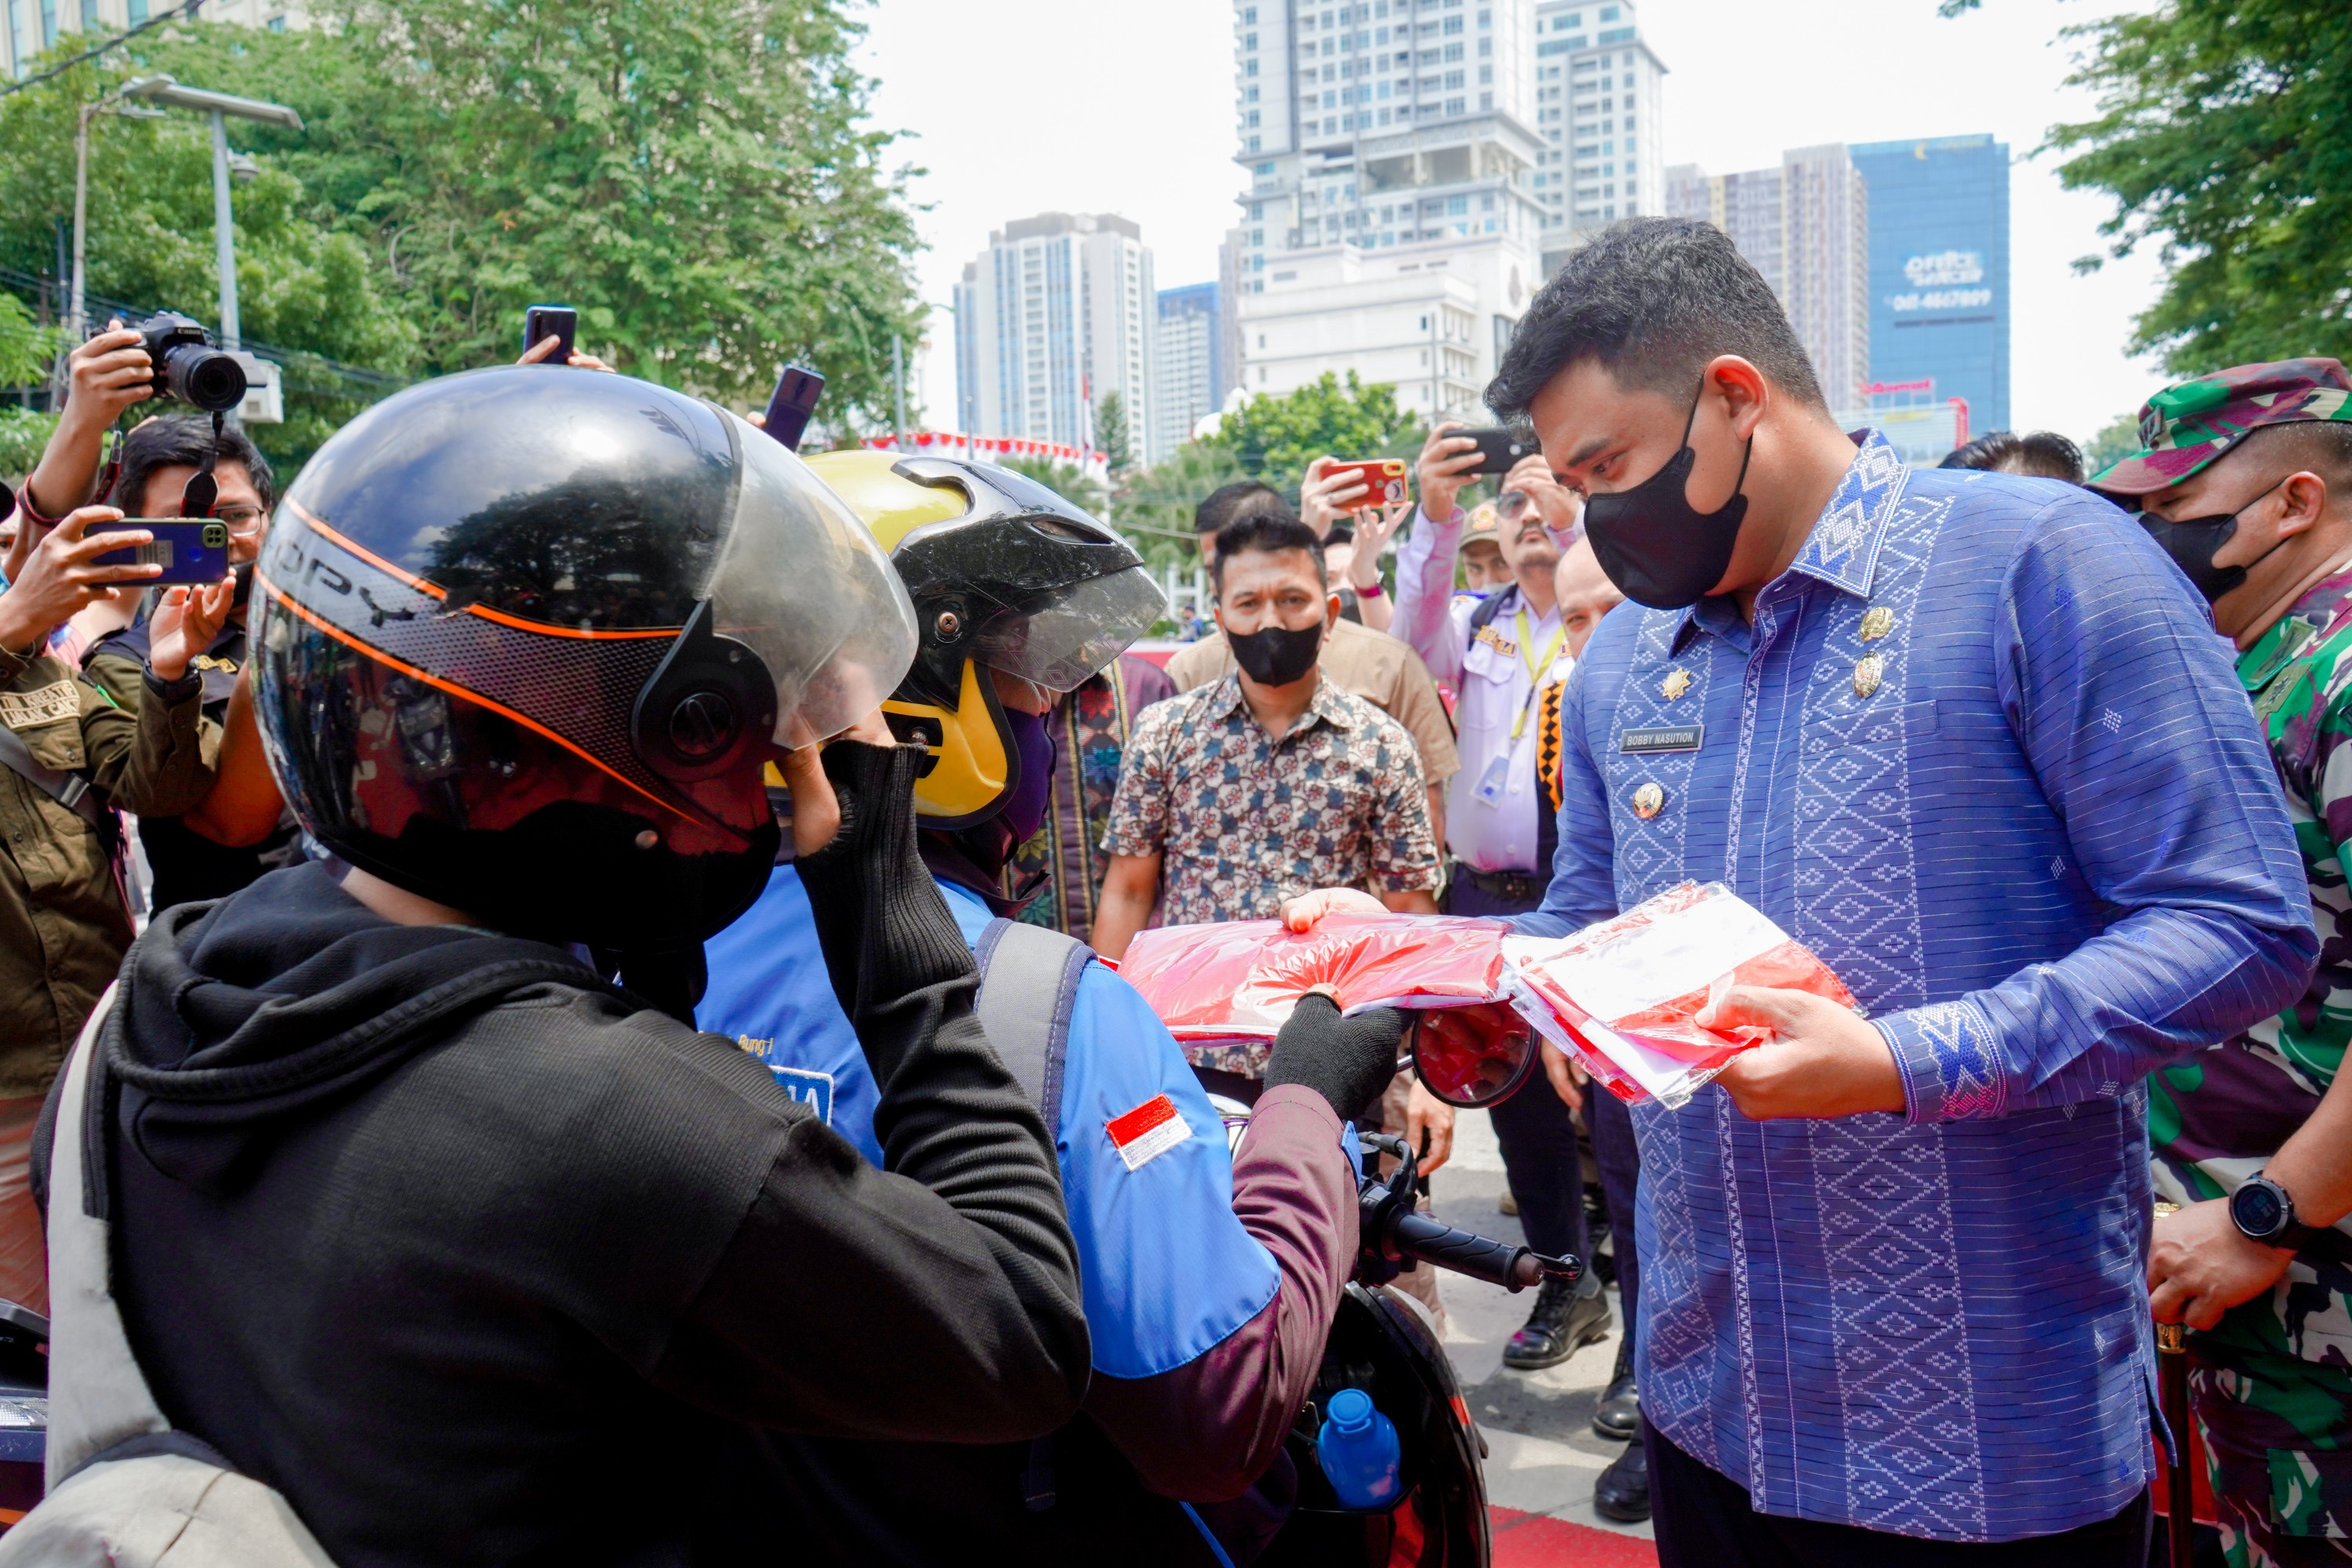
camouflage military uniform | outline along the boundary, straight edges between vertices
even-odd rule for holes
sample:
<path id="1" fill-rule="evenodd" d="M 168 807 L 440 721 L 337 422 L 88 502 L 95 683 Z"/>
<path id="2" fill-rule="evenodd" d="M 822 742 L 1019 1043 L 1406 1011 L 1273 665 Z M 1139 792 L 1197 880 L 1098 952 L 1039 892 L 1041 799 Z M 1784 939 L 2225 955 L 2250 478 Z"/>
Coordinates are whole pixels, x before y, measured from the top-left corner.
<path id="1" fill-rule="evenodd" d="M 2320 1104 L 2352 1040 L 2352 569 L 2317 584 L 2238 659 L 2238 671 L 2263 725 L 2306 864 L 2323 952 L 2304 1001 L 2263 1025 L 2159 1071 L 2149 1079 L 2151 1139 L 2158 1194 L 2182 1204 L 2223 1197 L 2264 1164 Z M 2228 1561 L 2236 1568 L 2352 1563 L 2352 1221 L 2301 1250 L 2275 1288 L 2231 1310 L 2213 1331 L 2190 1335 L 2192 1403 L 2206 1446 Z M 2144 496 L 2194 474 L 2263 424 L 2352 416 L 2344 369 L 2331 359 L 2241 367 L 2165 390 L 2141 411 L 2142 451 L 2095 477 L 2094 488 Z"/>

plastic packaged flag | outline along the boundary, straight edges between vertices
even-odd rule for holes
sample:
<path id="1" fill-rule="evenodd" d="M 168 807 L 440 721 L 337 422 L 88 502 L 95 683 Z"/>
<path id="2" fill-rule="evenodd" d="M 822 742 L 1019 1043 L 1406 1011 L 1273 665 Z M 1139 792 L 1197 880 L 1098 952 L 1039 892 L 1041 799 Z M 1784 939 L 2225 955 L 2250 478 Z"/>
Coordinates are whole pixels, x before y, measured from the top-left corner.
<path id="1" fill-rule="evenodd" d="M 1532 1025 L 1572 1055 L 1622 1100 L 1655 1099 L 1671 1108 L 1682 1105 L 1735 1056 L 1771 1037 L 1766 1026 L 1706 1027 L 1696 1016 L 1736 984 L 1803 990 L 1861 1012 L 1844 984 L 1818 957 L 1720 883 L 1679 885 L 1614 918 L 1560 939 L 1508 937 L 1503 950 L 1517 990 L 1514 999 Z"/>
<path id="2" fill-rule="evenodd" d="M 1464 918 L 1339 912 L 1325 917 L 1306 933 L 1291 932 L 1277 920 L 1158 928 L 1136 936 L 1118 971 L 1151 1005 L 1196 1065 L 1255 1077 L 1262 1073 L 1266 1049 L 1301 995 L 1314 988 L 1327 988 L 1345 1013 L 1378 1007 L 1443 1008 L 1503 1001 L 1511 994 L 1501 950 L 1508 928 L 1501 921 Z"/>

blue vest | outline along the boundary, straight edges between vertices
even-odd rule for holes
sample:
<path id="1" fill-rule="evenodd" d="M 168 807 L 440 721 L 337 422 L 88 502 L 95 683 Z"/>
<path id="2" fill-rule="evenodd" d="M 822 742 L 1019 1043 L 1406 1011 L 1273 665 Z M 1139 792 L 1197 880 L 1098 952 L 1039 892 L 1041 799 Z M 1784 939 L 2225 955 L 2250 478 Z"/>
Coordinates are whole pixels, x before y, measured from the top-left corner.
<path id="1" fill-rule="evenodd" d="M 1280 1284 L 1277 1264 L 1233 1215 L 1231 1158 L 1223 1127 L 1171 1035 L 1136 991 L 1101 963 L 1086 964 L 1071 1016 L 1055 1135 L 1070 1226 L 1077 1244 L 1095 1370 L 1130 1380 L 1168 1372 L 1202 1354 L 1269 1305 Z M 710 982 L 696 1017 L 699 1028 L 728 1036 L 765 1061 L 785 1091 L 806 1103 L 878 1167 L 884 1160 L 872 1126 L 877 1093 L 856 1037 L 835 997 L 803 889 L 789 866 L 777 868 L 755 906 L 705 946 Z M 964 889 L 939 883 L 966 942 L 976 945 L 992 916 Z"/>

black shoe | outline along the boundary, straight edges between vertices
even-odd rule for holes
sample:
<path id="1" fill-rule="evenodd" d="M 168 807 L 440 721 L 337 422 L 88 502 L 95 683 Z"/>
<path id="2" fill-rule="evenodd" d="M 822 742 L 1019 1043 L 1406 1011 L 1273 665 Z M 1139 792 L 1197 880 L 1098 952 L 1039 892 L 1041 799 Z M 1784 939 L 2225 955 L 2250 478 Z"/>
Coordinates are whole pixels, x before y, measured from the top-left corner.
<path id="1" fill-rule="evenodd" d="M 1650 1520 L 1652 1513 L 1645 1450 L 1642 1443 L 1635 1441 L 1601 1474 L 1594 1487 L 1594 1510 L 1602 1519 L 1633 1524 Z"/>
<path id="2" fill-rule="evenodd" d="M 1630 1335 L 1622 1339 L 1612 1379 L 1596 1410 L 1591 1426 L 1596 1436 L 1610 1441 L 1634 1441 L 1639 1437 L 1640 1412 L 1633 1361 L 1633 1342 Z"/>
<path id="3" fill-rule="evenodd" d="M 1502 1354 L 1504 1365 L 1521 1370 L 1534 1370 L 1559 1364 L 1582 1346 L 1607 1338 L 1611 1325 L 1611 1311 L 1595 1281 L 1590 1294 L 1580 1293 L 1579 1285 L 1549 1279 L 1542 1286 L 1526 1325 L 1514 1335 Z"/>

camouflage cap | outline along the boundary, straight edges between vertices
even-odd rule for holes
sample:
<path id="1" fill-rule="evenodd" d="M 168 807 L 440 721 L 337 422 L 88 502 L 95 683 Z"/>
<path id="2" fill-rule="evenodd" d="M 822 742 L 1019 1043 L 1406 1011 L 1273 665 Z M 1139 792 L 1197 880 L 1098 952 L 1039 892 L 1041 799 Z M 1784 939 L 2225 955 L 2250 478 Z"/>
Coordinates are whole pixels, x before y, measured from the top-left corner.
<path id="1" fill-rule="evenodd" d="M 2340 362 L 2332 358 L 2303 358 L 2238 366 L 2168 387 L 2151 397 L 2138 412 L 2138 435 L 2143 449 L 2115 463 L 2087 481 L 2091 488 L 2128 496 L 2147 495 L 2189 478 L 2226 453 L 2254 429 L 2277 423 L 2352 420 L 2352 383 Z"/>
<path id="2" fill-rule="evenodd" d="M 1499 517 L 1496 504 L 1491 500 L 1480 503 L 1469 513 L 1463 539 L 1463 544 L 1483 542 L 1498 544 L 1500 527 Z"/>

